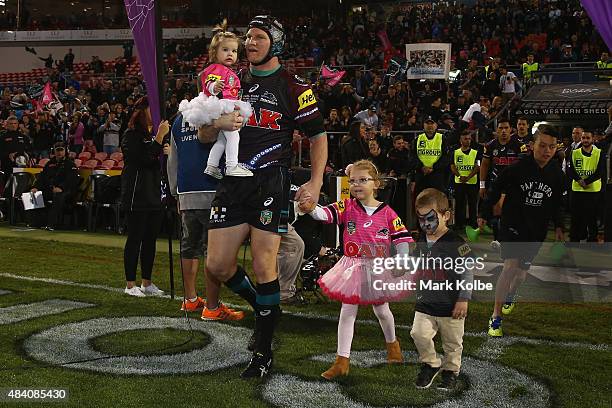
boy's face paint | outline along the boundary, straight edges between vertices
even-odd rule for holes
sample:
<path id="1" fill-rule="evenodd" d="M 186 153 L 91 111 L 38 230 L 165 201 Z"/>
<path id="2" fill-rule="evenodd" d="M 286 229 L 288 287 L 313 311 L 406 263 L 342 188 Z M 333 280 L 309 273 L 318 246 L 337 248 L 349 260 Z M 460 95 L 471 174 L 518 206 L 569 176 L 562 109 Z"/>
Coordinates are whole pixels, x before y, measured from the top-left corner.
<path id="1" fill-rule="evenodd" d="M 417 211 L 417 217 L 421 228 L 426 234 L 430 235 L 434 235 L 439 226 L 439 219 L 437 214 L 432 208 L 429 212 L 423 215 Z"/>

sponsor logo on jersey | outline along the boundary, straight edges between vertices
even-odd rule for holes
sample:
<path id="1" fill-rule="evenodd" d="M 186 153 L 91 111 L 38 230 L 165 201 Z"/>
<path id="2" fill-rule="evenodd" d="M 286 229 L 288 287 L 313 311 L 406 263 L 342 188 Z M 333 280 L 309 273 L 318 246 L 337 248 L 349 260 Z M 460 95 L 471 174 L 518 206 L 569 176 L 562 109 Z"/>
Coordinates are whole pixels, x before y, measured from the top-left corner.
<path id="1" fill-rule="evenodd" d="M 260 97 L 260 101 L 274 106 L 278 105 L 278 101 L 275 95 L 268 91 L 267 91 Z"/>
<path id="2" fill-rule="evenodd" d="M 458 252 L 460 256 L 464 256 L 470 252 L 471 250 L 471 249 L 467 243 L 464 244 L 458 247 Z"/>
<path id="3" fill-rule="evenodd" d="M 254 110 L 249 120 L 246 126 L 263 128 L 265 129 L 280 130 L 280 126 L 278 122 L 282 117 L 281 113 L 262 108 L 259 111 L 260 114 L 258 119 Z"/>
<path id="4" fill-rule="evenodd" d="M 207 82 L 221 80 L 221 76 L 212 74 L 208 74 L 206 81 Z"/>
<path id="5" fill-rule="evenodd" d="M 274 199 L 272 198 L 274 197 L 269 197 L 263 202 L 265 203 L 263 203 L 265 207 L 267 207 L 272 204 Z"/>
<path id="6" fill-rule="evenodd" d="M 395 231 L 399 231 L 404 229 L 404 225 L 401 219 L 402 218 L 397 217 L 393 220 L 392 224 L 394 228 Z"/>
<path id="7" fill-rule="evenodd" d="M 389 229 L 387 228 L 383 228 L 378 231 L 377 230 L 376 237 L 378 239 L 387 239 L 389 235 Z"/>
<path id="8" fill-rule="evenodd" d="M 251 93 L 255 92 L 259 87 L 259 84 L 256 84 L 254 85 L 250 88 L 248 92 Z"/>
<path id="9" fill-rule="evenodd" d="M 299 104 L 298 111 L 302 110 L 303 109 L 316 103 L 316 99 L 312 91 L 312 89 L 308 89 L 301 94 L 299 95 L 298 100 Z"/>
<path id="10" fill-rule="evenodd" d="M 347 232 L 350 234 L 348 235 L 353 235 L 356 231 L 356 225 L 355 221 L 348 221 L 347 224 Z"/>

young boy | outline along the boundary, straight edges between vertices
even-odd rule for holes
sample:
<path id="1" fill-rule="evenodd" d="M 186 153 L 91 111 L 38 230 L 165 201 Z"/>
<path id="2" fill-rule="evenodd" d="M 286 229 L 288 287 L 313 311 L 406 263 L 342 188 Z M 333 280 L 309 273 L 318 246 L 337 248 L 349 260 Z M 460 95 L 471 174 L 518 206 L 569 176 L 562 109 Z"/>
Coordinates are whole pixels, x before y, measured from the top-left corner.
<path id="1" fill-rule="evenodd" d="M 418 195 L 415 204 L 417 217 L 421 228 L 424 233 L 417 242 L 416 256 L 423 256 L 424 266 L 416 273 L 417 292 L 414 321 L 411 334 L 419 355 L 419 361 L 422 365 L 415 384 L 419 389 L 429 388 L 440 371 L 442 379 L 437 389 L 452 390 L 456 384 L 456 379 L 461 367 L 462 340 L 464 332 L 464 322 L 468 308 L 468 301 L 471 297 L 471 291 L 463 289 L 458 283 L 472 283 L 473 277 L 472 271 L 464 267 L 465 256 L 471 256 L 471 249 L 460 236 L 448 229 L 447 224 L 451 216 L 448 199 L 443 192 L 428 187 Z M 433 339 L 439 330 L 441 334 L 444 359 L 440 359 L 436 352 Z M 453 262 L 453 267 L 449 268 L 449 259 Z"/>

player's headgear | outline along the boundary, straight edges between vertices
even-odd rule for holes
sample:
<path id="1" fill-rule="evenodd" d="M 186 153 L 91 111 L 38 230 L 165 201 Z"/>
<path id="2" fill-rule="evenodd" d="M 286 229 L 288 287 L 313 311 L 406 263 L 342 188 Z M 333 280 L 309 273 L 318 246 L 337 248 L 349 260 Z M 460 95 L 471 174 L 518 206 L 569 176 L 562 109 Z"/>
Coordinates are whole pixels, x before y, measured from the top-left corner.
<path id="1" fill-rule="evenodd" d="M 271 44 L 267 55 L 261 62 L 252 65 L 261 65 L 266 63 L 273 57 L 278 57 L 284 52 L 285 35 L 283 27 L 277 19 L 268 15 L 260 15 L 254 17 L 247 27 L 250 28 L 257 28 L 263 30 L 267 34 L 270 39 Z"/>

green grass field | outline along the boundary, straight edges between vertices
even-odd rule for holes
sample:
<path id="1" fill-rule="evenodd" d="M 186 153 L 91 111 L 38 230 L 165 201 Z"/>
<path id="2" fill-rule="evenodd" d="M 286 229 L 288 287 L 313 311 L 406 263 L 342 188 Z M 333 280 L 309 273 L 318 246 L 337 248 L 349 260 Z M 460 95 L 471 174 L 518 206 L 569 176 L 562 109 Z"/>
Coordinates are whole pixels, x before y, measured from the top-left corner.
<path id="1" fill-rule="evenodd" d="M 370 308 L 361 308 L 356 326 L 350 375 L 330 384 L 318 376 L 328 367 L 336 348 L 336 319 L 340 308 L 338 303 L 314 302 L 304 307 L 286 307 L 276 336 L 274 374 L 265 381 L 238 379 L 248 357 L 245 347 L 253 322 L 250 311 L 244 321 L 228 323 L 202 322 L 197 314 L 188 322 L 179 311 L 180 301 L 167 298 L 133 298 L 123 294 L 122 236 L 73 232 L 17 231 L 0 225 L 0 389 L 64 389 L 69 397 L 60 406 L 97 407 L 117 406 L 210 407 L 260 407 L 271 406 L 306 407 L 426 406 L 441 407 L 612 407 L 611 306 L 609 302 L 568 304 L 546 303 L 518 303 L 515 314 L 503 322 L 506 338 L 488 339 L 484 331 L 492 305 L 484 300 L 471 302 L 464 341 L 464 367 L 457 391 L 449 395 L 434 389 L 422 391 L 413 386 L 417 371 L 415 349 L 408 332 L 414 313 L 411 303 L 392 304 L 399 338 L 407 358 L 406 364 L 390 367 L 384 364 L 384 339 Z M 154 282 L 169 293 L 167 242 L 160 238 L 154 274 Z M 224 288 L 221 299 L 248 310 L 243 302 Z M 174 254 L 177 295 L 182 295 L 178 254 Z M 110 355 L 115 358 L 64 365 L 60 363 Z M 609 288 L 598 288 L 599 299 L 609 296 Z M 38 402 L 19 402 L 19 406 L 46 406 Z M 531 286 L 539 284 L 531 277 Z"/>

